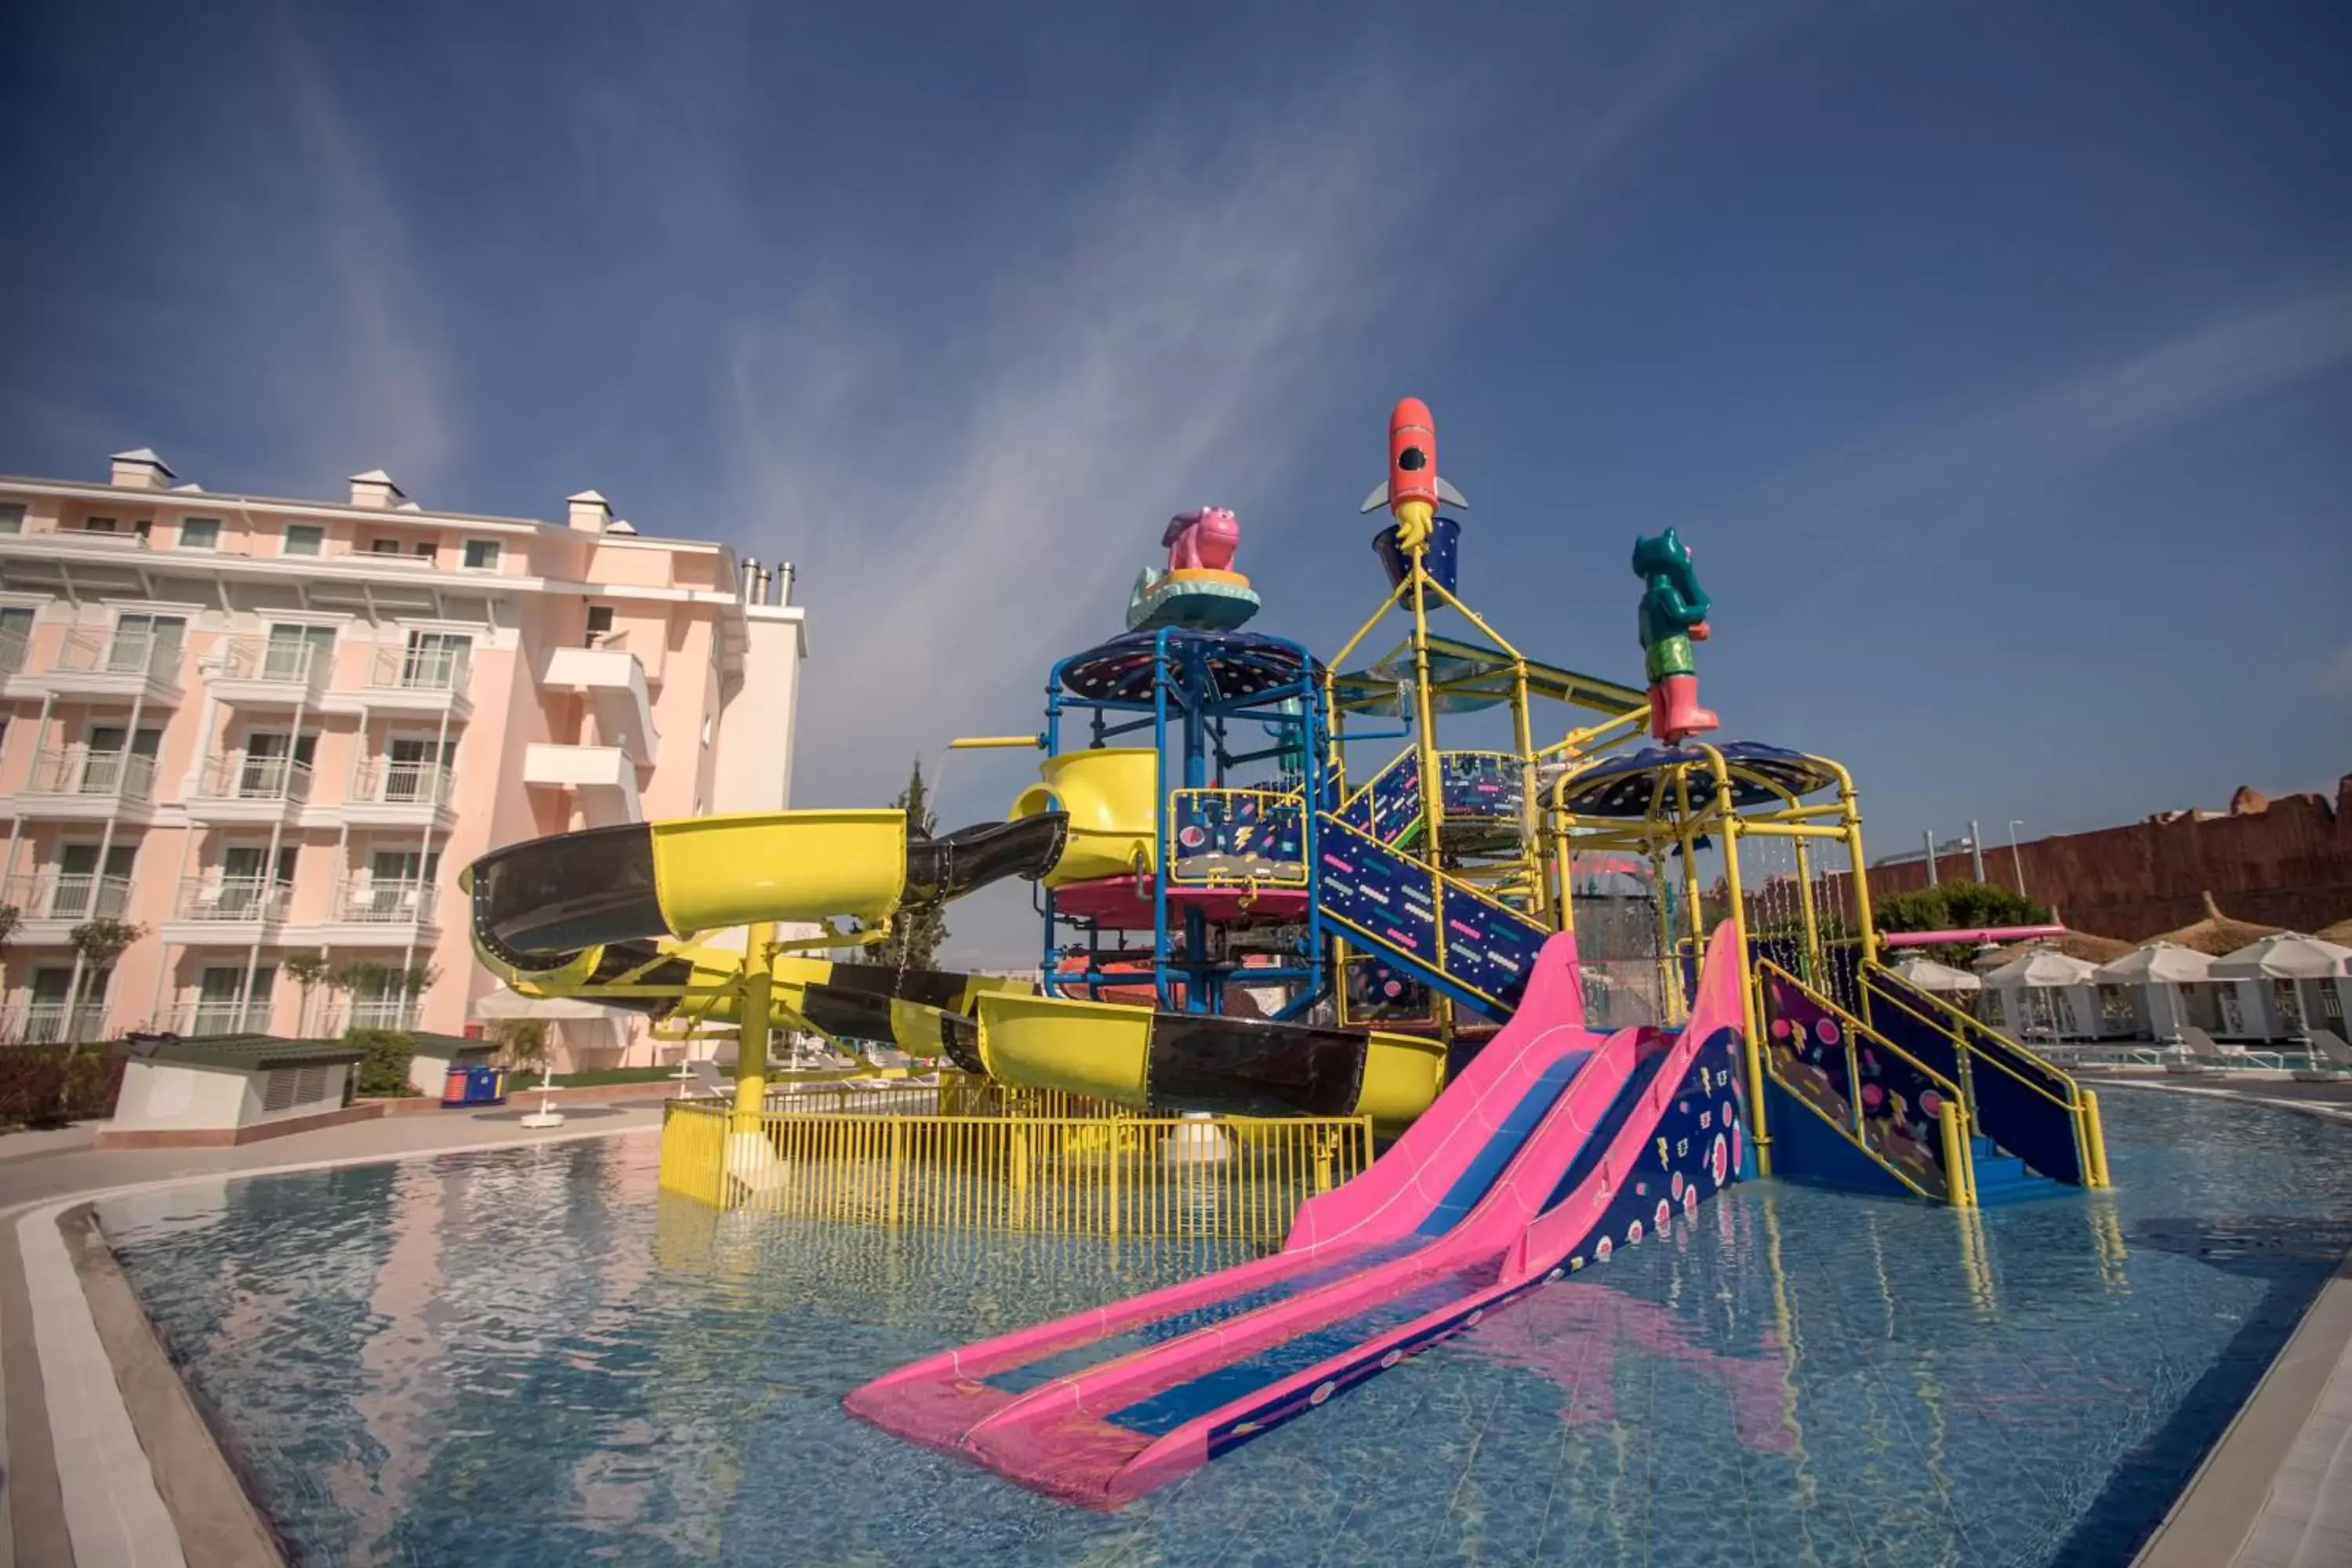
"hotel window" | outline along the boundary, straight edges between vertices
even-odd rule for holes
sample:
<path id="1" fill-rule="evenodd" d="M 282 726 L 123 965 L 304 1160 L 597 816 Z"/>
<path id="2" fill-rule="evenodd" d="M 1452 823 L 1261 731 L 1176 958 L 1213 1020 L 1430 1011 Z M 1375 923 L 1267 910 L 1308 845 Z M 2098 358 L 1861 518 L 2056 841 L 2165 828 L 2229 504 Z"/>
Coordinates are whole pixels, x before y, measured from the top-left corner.
<path id="1" fill-rule="evenodd" d="M 394 555 L 401 553 L 401 542 L 396 539 L 377 539 L 371 542 L 370 550 L 371 553 Z"/>
<path id="2" fill-rule="evenodd" d="M 217 549 L 221 524 L 217 519 L 197 518 L 184 518 L 179 525 L 178 548 L 210 551 Z"/>
<path id="3" fill-rule="evenodd" d="M 324 529 L 316 525 L 287 524 L 282 534 L 281 554 L 288 556 L 318 557 L 322 554 Z"/>
<path id="4" fill-rule="evenodd" d="M 26 509 L 23 503 L 0 503 L 0 535 L 14 535 L 22 533 Z"/>
<path id="5" fill-rule="evenodd" d="M 603 638 L 611 633 L 614 621 L 614 611 L 611 605 L 589 605 L 586 611 L 586 645 L 593 647 L 600 645 Z"/>
<path id="6" fill-rule="evenodd" d="M 430 560 L 436 555 L 436 546 L 433 541 L 416 541 L 414 546 L 414 553 L 420 558 Z"/>
<path id="7" fill-rule="evenodd" d="M 467 540 L 463 546 L 463 564 L 467 570 L 493 571 L 497 569 L 500 552 L 499 542 L 488 540 Z"/>
<path id="8" fill-rule="evenodd" d="M 85 531 L 107 533 L 114 532 L 117 528 L 117 520 L 110 517 L 90 516 L 85 519 L 81 528 Z"/>

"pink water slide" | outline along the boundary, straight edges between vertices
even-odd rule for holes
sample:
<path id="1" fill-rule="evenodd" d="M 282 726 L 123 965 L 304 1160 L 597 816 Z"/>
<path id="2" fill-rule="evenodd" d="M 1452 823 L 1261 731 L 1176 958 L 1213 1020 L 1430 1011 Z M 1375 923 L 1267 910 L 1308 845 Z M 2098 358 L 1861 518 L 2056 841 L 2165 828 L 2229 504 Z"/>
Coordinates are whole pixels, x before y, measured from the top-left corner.
<path id="1" fill-rule="evenodd" d="M 1487 1311 L 1581 1260 L 1574 1255 L 1628 1199 L 1627 1185 L 1703 1045 L 1739 1018 L 1738 978 L 1727 940 L 1714 947 L 1688 1026 L 1677 1035 L 1644 1028 L 1600 1037 L 1585 1026 L 1573 937 L 1562 934 L 1546 943 L 1517 1016 L 1397 1143 L 1359 1178 L 1305 1205 L 1282 1251 L 1248 1264 L 919 1361 L 852 1393 L 849 1410 L 893 1433 L 968 1459 L 1046 1494 L 1093 1507 L 1117 1507 L 1482 1319 Z"/>

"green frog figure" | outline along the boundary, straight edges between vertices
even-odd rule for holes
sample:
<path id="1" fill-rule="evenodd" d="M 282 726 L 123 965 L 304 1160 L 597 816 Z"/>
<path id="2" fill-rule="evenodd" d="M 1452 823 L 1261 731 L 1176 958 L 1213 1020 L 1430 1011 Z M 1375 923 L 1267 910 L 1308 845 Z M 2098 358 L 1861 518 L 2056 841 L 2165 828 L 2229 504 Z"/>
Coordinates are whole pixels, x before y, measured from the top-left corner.
<path id="1" fill-rule="evenodd" d="M 1697 688 L 1691 643 L 1708 638 L 1711 603 L 1694 574 L 1691 552 L 1670 526 L 1661 535 L 1636 538 L 1631 566 L 1646 583 L 1638 615 L 1639 639 L 1644 651 L 1652 735 L 1665 744 L 1674 745 L 1688 735 L 1718 728 L 1717 715 L 1697 705 Z"/>

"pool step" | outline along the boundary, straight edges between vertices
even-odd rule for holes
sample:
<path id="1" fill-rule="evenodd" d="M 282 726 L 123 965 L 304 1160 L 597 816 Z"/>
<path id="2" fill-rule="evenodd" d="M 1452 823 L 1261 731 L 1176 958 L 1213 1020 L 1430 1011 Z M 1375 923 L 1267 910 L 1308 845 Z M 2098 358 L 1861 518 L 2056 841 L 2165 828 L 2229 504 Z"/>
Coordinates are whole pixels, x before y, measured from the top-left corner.
<path id="1" fill-rule="evenodd" d="M 2066 1191 L 2064 1184 L 2032 1172 L 2021 1159 L 2007 1154 L 1990 1138 L 1976 1134 L 1970 1138 L 1970 1152 L 1979 1206 L 1990 1206 L 2052 1195 Z"/>

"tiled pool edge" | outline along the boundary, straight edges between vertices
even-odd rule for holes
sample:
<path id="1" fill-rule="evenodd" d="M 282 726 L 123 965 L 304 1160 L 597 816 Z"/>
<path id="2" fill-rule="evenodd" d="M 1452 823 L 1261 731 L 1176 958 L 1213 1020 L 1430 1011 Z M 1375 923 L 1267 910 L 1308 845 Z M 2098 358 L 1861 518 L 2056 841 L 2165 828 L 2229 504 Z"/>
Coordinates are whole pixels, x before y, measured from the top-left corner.
<path id="1" fill-rule="evenodd" d="M 15 1221 L 13 1238 L 0 1239 L 0 1309 L 16 1306 L 9 1297 L 20 1289 L 26 1310 L 7 1312 L 0 1337 L 0 1407 L 6 1415 L 8 1536 L 0 1563 L 42 1564 L 42 1568 L 142 1568 L 188 1563 L 119 1384 L 123 1373 L 106 1353 L 79 1271 L 58 1223 L 68 1212 L 106 1200 L 214 1182 L 644 1134 L 657 1128 L 622 1126 L 299 1162 L 263 1167 L 177 1173 L 159 1180 L 107 1185 L 0 1209 L 0 1218 Z M 67 1386 L 78 1396 L 59 1422 L 59 1391 Z"/>
<path id="2" fill-rule="evenodd" d="M 2352 1255 L 2348 1255 L 2312 1302 L 2286 1342 L 2133 1562 L 2132 1568 L 2322 1568 L 2352 1559 Z M 2341 1123 L 2352 1121 L 2340 1107 L 2237 1094 L 2195 1086 L 2110 1080 L 2100 1086 L 2235 1100 Z"/>
<path id="3" fill-rule="evenodd" d="M 56 1219 L 139 1442 L 149 1459 L 152 1479 L 189 1568 L 252 1563 L 258 1568 L 282 1568 L 288 1560 L 282 1542 L 228 1458 L 169 1355 L 99 1226 L 92 1204 L 84 1202 L 68 1209 Z"/>

